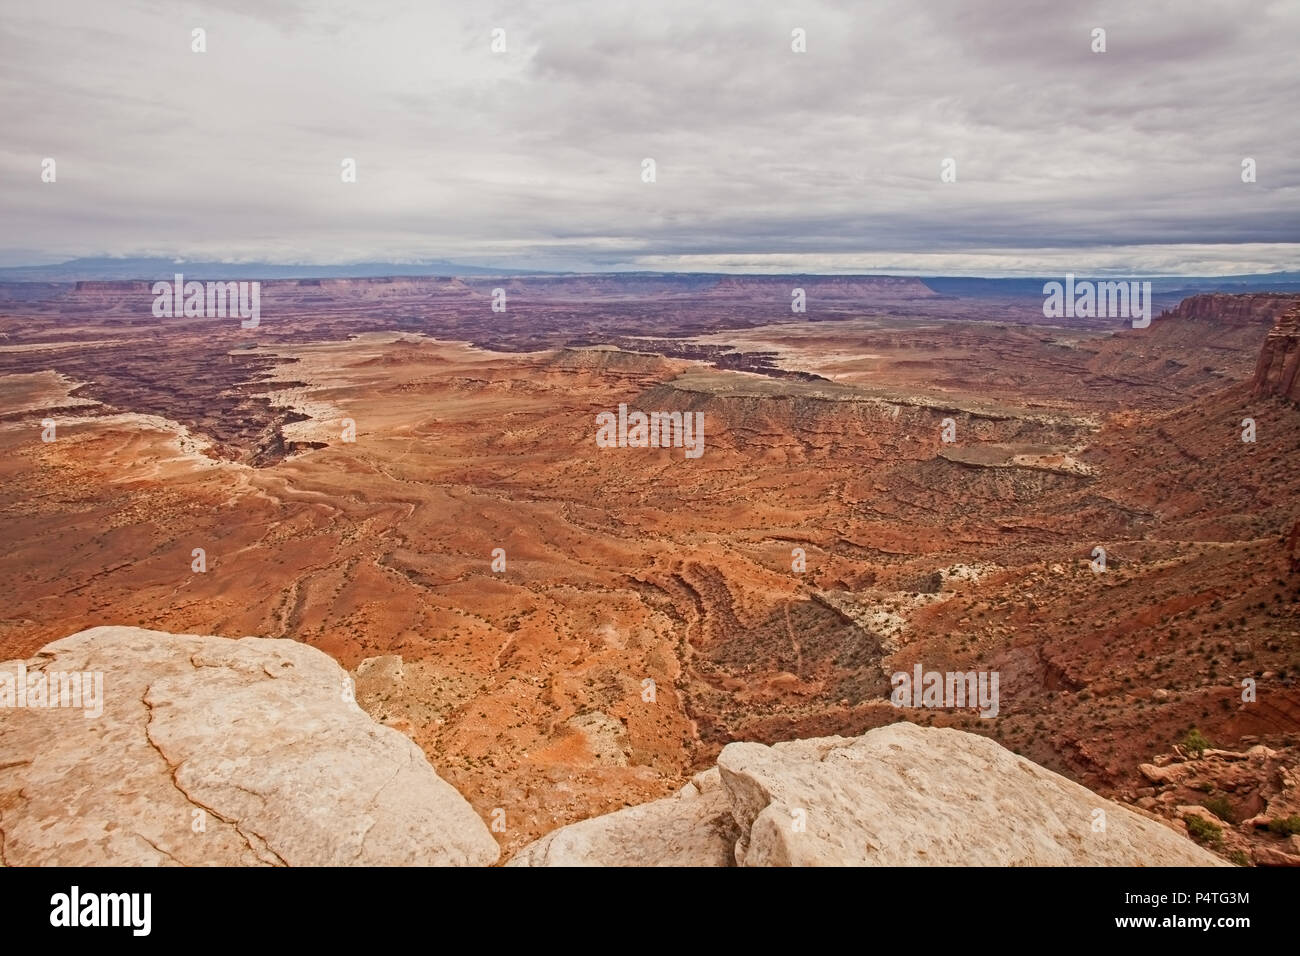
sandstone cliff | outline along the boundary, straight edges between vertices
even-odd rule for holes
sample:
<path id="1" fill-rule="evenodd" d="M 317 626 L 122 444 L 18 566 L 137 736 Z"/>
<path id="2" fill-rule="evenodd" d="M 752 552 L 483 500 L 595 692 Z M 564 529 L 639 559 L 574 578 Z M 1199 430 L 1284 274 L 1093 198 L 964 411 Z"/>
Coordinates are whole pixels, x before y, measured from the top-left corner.
<path id="1" fill-rule="evenodd" d="M 490 865 L 499 849 L 484 823 L 455 789 L 438 777 L 418 747 L 397 731 L 376 723 L 352 702 L 350 677 L 324 653 L 290 640 L 177 635 L 128 627 L 97 627 L 49 644 L 30 660 L 0 662 L 0 695 L 21 675 L 29 700 L 52 672 L 102 674 L 102 714 L 81 698 L 79 707 L 0 706 L 0 860 L 9 865 Z"/>
<path id="2" fill-rule="evenodd" d="M 1297 296 L 1277 293 L 1205 293 L 1186 297 L 1174 308 L 1161 313 L 1159 319 L 1211 320 L 1220 325 L 1250 325 L 1267 327 L 1278 314 L 1297 304 Z"/>
<path id="3" fill-rule="evenodd" d="M 1252 396 L 1256 398 L 1282 397 L 1294 402 L 1300 402 L 1300 377 L 1296 376 L 1300 364 L 1300 305 L 1295 305 L 1277 316 L 1275 323 L 1268 333 L 1260 353 L 1252 385 Z"/>
<path id="4" fill-rule="evenodd" d="M 1106 799 L 1005 749 L 987 738 L 954 730 L 925 728 L 902 722 L 873 730 L 856 739 L 832 737 L 775 744 L 733 743 L 722 749 L 716 768 L 698 776 L 675 796 L 562 828 L 523 848 L 508 866 L 588 865 L 778 865 L 1213 866 L 1226 864 L 1172 828 Z"/>

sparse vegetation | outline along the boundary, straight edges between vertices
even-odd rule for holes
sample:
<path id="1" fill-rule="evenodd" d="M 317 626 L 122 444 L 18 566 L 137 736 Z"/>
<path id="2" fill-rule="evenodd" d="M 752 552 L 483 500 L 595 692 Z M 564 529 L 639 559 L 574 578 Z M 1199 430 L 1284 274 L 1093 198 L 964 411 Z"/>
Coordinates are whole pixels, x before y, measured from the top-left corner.
<path id="1" fill-rule="evenodd" d="M 1191 728 L 1179 743 L 1183 749 L 1196 756 L 1201 756 L 1206 749 L 1211 749 L 1213 745 L 1197 728 Z"/>
<path id="2" fill-rule="evenodd" d="M 1230 825 L 1234 825 L 1238 822 L 1236 816 L 1230 804 L 1226 798 L 1221 796 L 1206 800 L 1203 805 L 1216 816 Z"/>
<path id="3" fill-rule="evenodd" d="M 1213 846 L 1222 845 L 1222 828 L 1198 817 L 1192 816 L 1185 819 L 1187 829 L 1192 838 L 1201 843 Z"/>
<path id="4" fill-rule="evenodd" d="M 1293 814 L 1289 816 L 1272 820 L 1268 825 L 1268 829 L 1272 832 L 1280 835 L 1287 836 L 1295 834 L 1300 834 L 1300 815 Z"/>

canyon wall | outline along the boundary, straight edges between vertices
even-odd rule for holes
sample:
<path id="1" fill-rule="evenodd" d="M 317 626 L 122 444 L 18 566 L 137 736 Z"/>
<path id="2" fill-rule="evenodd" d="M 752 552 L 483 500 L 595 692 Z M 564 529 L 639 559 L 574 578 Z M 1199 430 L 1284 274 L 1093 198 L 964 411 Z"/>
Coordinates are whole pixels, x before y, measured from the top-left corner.
<path id="1" fill-rule="evenodd" d="M 1295 305 L 1300 297 L 1278 293 L 1208 293 L 1190 296 L 1184 299 L 1174 308 L 1163 312 L 1158 318 L 1165 319 L 1205 319 L 1212 320 L 1219 324 L 1269 326 L 1278 314 Z"/>
<path id="2" fill-rule="evenodd" d="M 1268 332 L 1260 353 L 1252 385 L 1252 396 L 1258 398 L 1278 396 L 1294 402 L 1300 402 L 1300 378 L 1296 375 L 1300 364 L 1300 305 L 1294 305 L 1276 317 L 1273 327 Z"/>

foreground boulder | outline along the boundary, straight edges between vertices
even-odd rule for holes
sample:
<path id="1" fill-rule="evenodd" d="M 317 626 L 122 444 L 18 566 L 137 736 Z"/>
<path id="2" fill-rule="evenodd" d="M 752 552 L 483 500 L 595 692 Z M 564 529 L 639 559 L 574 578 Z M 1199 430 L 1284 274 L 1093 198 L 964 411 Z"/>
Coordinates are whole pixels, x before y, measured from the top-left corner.
<path id="1" fill-rule="evenodd" d="M 0 825 L 2 860 L 9 865 L 488 865 L 497 859 L 499 848 L 481 819 L 453 787 L 438 777 L 421 750 L 401 733 L 373 722 L 352 700 L 350 677 L 330 658 L 314 648 L 288 640 L 177 635 L 128 627 L 97 627 L 49 644 L 30 660 L 0 663 Z M 54 673 L 82 675 L 80 706 L 67 706 L 75 680 L 47 677 Z M 18 706 L 19 689 L 33 706 Z"/>
<path id="2" fill-rule="evenodd" d="M 923 728 L 906 722 L 875 729 L 856 739 L 831 737 L 775 744 L 733 743 L 722 749 L 717 766 L 672 797 L 561 828 L 519 851 L 510 865 L 618 865 L 690 863 L 696 865 L 809 865 L 1170 866 L 1227 864 L 1170 827 L 1110 801 L 1007 750 L 987 738 L 950 729 Z"/>
<path id="3" fill-rule="evenodd" d="M 727 792 L 722 787 L 717 768 L 701 773 L 675 795 L 556 829 L 518 852 L 506 866 L 572 866 L 595 865 L 648 866 L 728 866 L 734 864 L 734 848 L 740 833 L 731 811 Z"/>

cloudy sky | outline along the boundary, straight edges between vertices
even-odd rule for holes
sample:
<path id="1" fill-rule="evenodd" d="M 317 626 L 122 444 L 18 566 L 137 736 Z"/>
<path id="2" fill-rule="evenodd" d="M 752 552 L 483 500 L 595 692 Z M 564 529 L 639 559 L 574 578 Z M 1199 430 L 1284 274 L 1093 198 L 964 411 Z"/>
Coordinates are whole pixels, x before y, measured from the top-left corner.
<path id="1" fill-rule="evenodd" d="M 144 255 L 311 264 L 439 259 L 527 268 L 1018 274 L 1130 272 L 1212 274 L 1300 269 L 1300 4 L 1294 2 L 873 0 L 842 2 L 547 0 L 340 0 L 314 3 L 289 0 L 0 0 L 0 265 L 37 264 L 79 256 Z M 356 159 L 357 183 L 341 183 L 342 159 Z M 192 30 L 205 29 L 207 52 L 192 53 Z M 1257 183 L 1241 182 L 1245 157 L 1256 161 Z M 1105 28 L 1106 53 L 1092 53 L 1093 29 Z M 56 160 L 56 183 L 40 181 L 46 157 Z M 806 31 L 806 54 L 791 50 L 794 29 Z M 491 51 L 493 29 L 505 30 L 506 52 Z M 946 158 L 955 160 L 957 182 L 940 181 Z M 656 182 L 641 181 L 645 158 L 656 161 Z"/>

